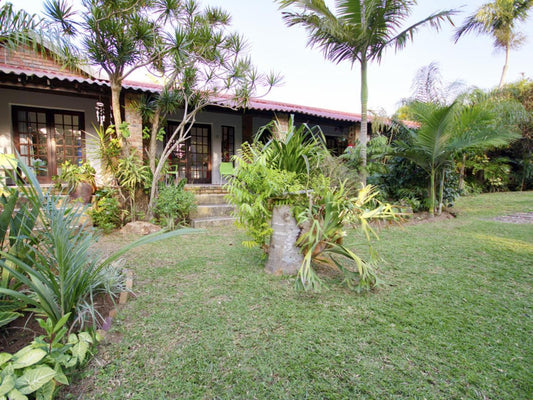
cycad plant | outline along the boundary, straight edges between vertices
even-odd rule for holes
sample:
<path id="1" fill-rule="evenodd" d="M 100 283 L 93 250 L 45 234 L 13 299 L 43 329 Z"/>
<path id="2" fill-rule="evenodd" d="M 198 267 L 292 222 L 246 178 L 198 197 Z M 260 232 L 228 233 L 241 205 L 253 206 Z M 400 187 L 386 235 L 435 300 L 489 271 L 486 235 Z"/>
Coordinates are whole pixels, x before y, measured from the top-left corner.
<path id="1" fill-rule="evenodd" d="M 354 288 L 365 289 L 373 287 L 377 281 L 372 263 L 374 253 L 367 261 L 357 255 L 341 242 L 346 233 L 346 226 L 350 224 L 363 231 L 370 244 L 373 233 L 368 221 L 395 217 L 391 206 L 379 204 L 375 199 L 375 193 L 370 186 L 362 187 L 354 197 L 344 184 L 325 174 L 322 167 L 330 156 L 324 144 L 324 139 L 319 129 L 311 129 L 306 124 L 297 128 L 291 118 L 286 132 L 277 123 L 268 127 L 278 134 L 263 145 L 258 139 L 250 145 L 243 146 L 242 153 L 236 157 L 237 165 L 234 177 L 228 182 L 229 197 L 237 207 L 238 223 L 248 231 L 252 238 L 248 245 L 259 245 L 272 256 L 269 239 L 274 230 L 270 225 L 274 209 L 278 206 L 290 206 L 299 228 L 299 236 L 297 240 L 291 235 L 287 235 L 287 246 L 283 245 L 273 250 L 298 247 L 303 259 L 297 274 L 297 285 L 305 289 L 319 289 L 321 281 L 314 271 L 313 263 L 323 256 L 329 255 L 328 265 L 343 273 L 345 283 Z M 341 264 L 339 257 L 348 261 Z M 271 268 L 275 272 L 285 269 Z"/>

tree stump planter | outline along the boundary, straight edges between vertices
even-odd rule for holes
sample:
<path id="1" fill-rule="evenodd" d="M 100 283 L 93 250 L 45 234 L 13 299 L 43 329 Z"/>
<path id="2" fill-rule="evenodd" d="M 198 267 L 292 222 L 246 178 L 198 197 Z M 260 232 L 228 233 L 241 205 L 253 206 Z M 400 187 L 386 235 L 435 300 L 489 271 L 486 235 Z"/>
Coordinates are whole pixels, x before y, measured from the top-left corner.
<path id="1" fill-rule="evenodd" d="M 303 262 L 303 257 L 296 243 L 300 233 L 300 229 L 292 213 L 291 207 L 287 205 L 274 206 L 272 216 L 272 220 L 271 224 L 273 231 L 269 249 L 269 257 L 265 267 L 266 272 L 278 275 L 296 275 Z"/>

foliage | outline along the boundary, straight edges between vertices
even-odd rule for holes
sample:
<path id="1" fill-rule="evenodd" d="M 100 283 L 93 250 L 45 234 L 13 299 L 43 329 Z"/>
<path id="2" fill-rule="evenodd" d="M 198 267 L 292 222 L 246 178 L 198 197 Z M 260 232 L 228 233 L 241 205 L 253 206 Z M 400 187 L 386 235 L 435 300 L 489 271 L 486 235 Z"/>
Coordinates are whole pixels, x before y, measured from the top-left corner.
<path id="1" fill-rule="evenodd" d="M 43 192 L 35 176 L 28 167 L 21 162 L 19 167 L 28 179 L 28 185 L 19 184 L 18 190 L 32 208 L 38 210 L 38 218 L 40 223 L 38 235 L 38 246 L 29 247 L 32 262 L 28 262 L 26 258 L 20 258 L 5 251 L 0 251 L 0 265 L 11 273 L 13 277 L 23 284 L 24 289 L 19 291 L 0 287 L 0 294 L 25 303 L 38 315 L 45 315 L 56 325 L 67 313 L 71 316 L 67 323 L 71 330 L 76 326 L 83 327 L 89 317 L 95 322 L 96 316 L 94 310 L 94 296 L 100 292 L 112 294 L 112 287 L 104 279 L 120 256 L 136 246 L 158 240 L 173 234 L 189 233 L 194 230 L 183 230 L 163 235 L 158 234 L 145 236 L 106 258 L 102 258 L 92 253 L 91 248 L 96 240 L 90 231 L 84 229 L 80 219 L 85 208 L 78 204 L 71 205 L 57 197 Z"/>
<path id="2" fill-rule="evenodd" d="M 65 161 L 60 167 L 61 171 L 59 175 L 53 177 L 57 187 L 61 187 L 61 183 L 67 184 L 68 190 L 69 192 L 76 189 L 79 183 L 88 183 L 95 189 L 95 177 L 96 171 L 87 161 L 79 165 L 72 164 L 70 161 Z"/>
<path id="3" fill-rule="evenodd" d="M 422 168 L 427 174 L 429 178 L 429 211 L 433 214 L 437 208 L 437 186 L 440 190 L 439 211 L 442 203 L 446 170 L 453 166 L 453 157 L 462 152 L 474 149 L 486 149 L 491 147 L 502 146 L 517 138 L 517 135 L 512 126 L 506 126 L 502 132 L 498 115 L 494 112 L 490 104 L 483 102 L 462 103 L 458 100 L 448 106 L 440 106 L 435 104 L 414 102 L 411 106 L 412 111 L 417 117 L 421 124 L 420 129 L 412 130 L 407 140 L 395 142 L 394 154 L 410 160 Z"/>
<path id="4" fill-rule="evenodd" d="M 121 188 L 126 189 L 130 202 L 130 214 L 132 221 L 136 220 L 137 211 L 136 207 L 137 191 L 149 187 L 150 181 L 150 171 L 148 167 L 144 165 L 142 160 L 134 150 L 129 156 L 122 158 L 118 161 L 116 172 L 116 176 L 119 182 Z"/>
<path id="5" fill-rule="evenodd" d="M 477 181 L 487 191 L 493 192 L 496 191 L 504 191 L 508 189 L 511 168 L 509 159 L 502 157 L 491 159 L 485 154 L 478 154 L 468 158 L 465 167 L 470 171 L 473 176 L 473 182 Z"/>
<path id="6" fill-rule="evenodd" d="M 37 216 L 37 208 L 30 209 L 27 204 L 19 200 L 19 195 L 17 191 L 13 189 L 7 189 L 8 196 L 4 195 L 0 196 L 0 203 L 2 206 L 2 211 L 0 214 L 0 250 L 24 260 L 27 262 L 32 262 L 32 256 L 28 249 L 28 247 L 37 243 L 37 238 L 33 237 L 31 232 L 35 225 Z M 24 308 L 25 303 L 0 294 L 0 327 L 7 324 L 22 315 L 19 311 Z M 11 290 L 18 290 L 22 283 L 16 279 L 7 268 L 0 268 L 0 288 Z"/>
<path id="7" fill-rule="evenodd" d="M 283 11 L 283 18 L 289 26 L 302 25 L 307 31 L 309 35 L 308 45 L 317 47 L 323 51 L 326 58 L 335 62 L 347 61 L 353 64 L 359 61 L 361 68 L 361 127 L 359 140 L 361 144 L 361 160 L 364 172 L 367 161 L 366 151 L 367 137 L 367 110 L 368 96 L 367 73 L 368 63 L 374 61 L 380 62 L 383 52 L 388 48 L 393 47 L 397 50 L 404 48 L 408 41 L 413 39 L 416 32 L 422 27 L 427 25 L 438 30 L 441 26 L 442 22 L 447 19 L 451 22 L 450 16 L 454 14 L 453 10 L 437 12 L 406 28 L 401 27 L 411 14 L 411 9 L 416 1 L 392 0 L 340 0 L 335 3 L 336 9 L 336 14 L 329 9 L 324 0 L 278 0 L 282 9 L 293 6 L 296 11 Z M 361 182 L 367 182 L 364 174 Z"/>
<path id="8" fill-rule="evenodd" d="M 67 314 L 54 325 L 49 318 L 45 321 L 38 319 L 40 326 L 45 330 L 46 334 L 38 337 L 29 345 L 12 355 L 5 353 L 0 353 L 0 399 L 27 399 L 27 395 L 34 394 L 38 400 L 53 399 L 59 385 L 69 385 L 68 376 L 73 370 L 86 362 L 91 353 L 91 348 L 97 343 L 88 332 L 81 332 L 77 334 L 71 333 L 66 340 L 67 329 L 65 325 L 71 314 Z"/>
<path id="9" fill-rule="evenodd" d="M 193 193 L 185 191 L 184 186 L 187 180 L 183 179 L 176 185 L 161 186 L 155 206 L 155 215 L 159 218 L 160 222 L 163 222 L 167 228 L 173 230 L 177 224 L 178 226 L 186 223 L 189 217 L 190 212 L 194 211 L 196 207 L 196 201 Z"/>
<path id="10" fill-rule="evenodd" d="M 189 138 L 191 128 L 196 120 L 196 115 L 207 106 L 220 103 L 220 98 L 225 98 L 230 107 L 245 106 L 251 96 L 258 96 L 258 88 L 264 87 L 266 93 L 280 80 L 276 74 L 260 74 L 249 58 L 244 54 L 245 46 L 244 39 L 239 35 L 229 31 L 230 15 L 221 9 L 213 7 L 202 8 L 195 0 L 187 2 L 166 2 L 167 13 L 163 15 L 162 10 L 158 10 L 160 27 L 166 34 L 161 36 L 161 72 L 165 73 L 164 87 L 161 92 L 148 98 L 144 98 L 140 105 L 149 141 L 148 152 L 148 160 L 152 176 L 149 206 L 149 214 L 153 211 L 161 178 L 169 158 L 178 147 Z M 164 132 L 167 116 L 177 112 L 179 109 L 180 121 L 177 127 L 171 131 Z M 160 143 L 163 135 L 166 136 L 162 147 Z"/>
<path id="11" fill-rule="evenodd" d="M 509 53 L 510 49 L 518 48 L 525 41 L 525 36 L 517 30 L 517 25 L 521 22 L 527 20 L 529 11 L 533 6 L 533 0 L 493 0 L 482 5 L 474 14 L 467 17 L 463 24 L 457 28 L 455 36 L 456 43 L 463 35 L 471 32 L 476 33 L 488 34 L 494 38 L 494 48 L 505 50 L 506 54 L 505 64 L 502 71 L 499 87 L 503 86 L 508 65 Z"/>
<path id="12" fill-rule="evenodd" d="M 315 272 L 312 264 L 321 254 L 330 256 L 330 266 L 341 271 L 348 286 L 360 289 L 371 289 L 377 282 L 371 261 L 367 262 L 341 243 L 345 224 L 352 223 L 364 233 L 370 246 L 372 230 L 368 224 L 370 220 L 392 218 L 394 214 L 390 205 L 371 207 L 376 204 L 372 187 L 364 187 L 359 190 L 357 197 L 350 197 L 343 183 L 337 184 L 322 172 L 321 165 L 328 155 L 321 132 L 310 128 L 305 124 L 296 129 L 292 116 L 286 132 L 276 123 L 263 129 L 271 129 L 276 134 L 264 145 L 258 140 L 263 132 L 259 131 L 253 144 L 244 146 L 240 155 L 236 157 L 237 165 L 234 175 L 227 184 L 231 201 L 236 204 L 239 225 L 247 229 L 253 240 L 248 245 L 260 245 L 266 250 L 272 230 L 269 226 L 274 206 L 278 204 L 287 204 L 291 206 L 301 231 L 297 244 L 305 258 L 298 272 L 297 286 L 307 289 L 319 290 L 321 281 Z M 332 255 L 344 257 L 348 263 L 341 263 Z M 370 251 L 371 259 L 375 255 Z"/>
<path id="13" fill-rule="evenodd" d="M 123 218 L 122 217 L 123 211 L 121 210 L 116 191 L 112 189 L 105 188 L 96 192 L 95 197 L 96 197 L 96 201 L 88 213 L 92 220 L 94 225 L 100 229 L 105 233 L 109 233 L 115 229 L 121 226 Z"/>

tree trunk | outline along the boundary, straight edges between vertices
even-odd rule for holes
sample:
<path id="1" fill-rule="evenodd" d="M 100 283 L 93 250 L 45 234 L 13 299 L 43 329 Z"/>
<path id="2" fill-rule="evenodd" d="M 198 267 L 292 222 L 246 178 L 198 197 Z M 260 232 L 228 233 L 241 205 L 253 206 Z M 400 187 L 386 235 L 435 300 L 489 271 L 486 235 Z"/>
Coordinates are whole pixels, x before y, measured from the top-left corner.
<path id="1" fill-rule="evenodd" d="M 440 182 L 440 186 L 439 191 L 440 189 L 439 198 L 438 215 L 441 215 L 443 206 L 443 194 L 444 190 L 445 174 L 445 169 L 443 169 Z"/>
<path id="2" fill-rule="evenodd" d="M 367 125 L 367 111 L 368 95 L 367 72 L 367 61 L 364 55 L 361 60 L 361 115 L 360 144 L 361 170 L 360 175 L 360 180 L 363 185 L 366 185 L 367 171 L 367 136 L 368 132 Z"/>
<path id="3" fill-rule="evenodd" d="M 502 73 L 499 85 L 499 89 L 501 89 L 502 88 L 504 84 L 505 78 L 508 68 L 509 53 L 510 51 L 509 45 L 507 45 L 506 48 L 505 63 L 502 70 Z"/>
<path id="4" fill-rule="evenodd" d="M 435 170 L 432 166 L 430 174 L 430 186 L 429 203 L 430 201 L 429 210 L 431 216 L 434 216 L 435 208 L 435 197 L 436 199 L 435 190 Z"/>
<path id="5" fill-rule="evenodd" d="M 273 231 L 269 249 L 269 257 L 265 269 L 268 272 L 277 275 L 285 274 L 290 275 L 296 275 L 303 262 L 303 256 L 296 244 L 300 231 L 296 221 L 293 216 L 291 207 L 287 205 L 274 206 L 272 217 L 272 225 Z"/>
<path id="6" fill-rule="evenodd" d="M 464 190 L 465 186 L 465 175 L 466 161 L 467 157 L 465 152 L 463 155 L 462 162 L 459 173 L 459 180 L 458 187 L 461 194 Z"/>
<path id="7" fill-rule="evenodd" d="M 111 87 L 111 91 L 112 109 L 114 124 L 116 130 L 118 135 L 118 127 L 122 124 L 121 112 L 120 99 L 121 87 L 121 83 L 111 79 L 110 83 Z"/>

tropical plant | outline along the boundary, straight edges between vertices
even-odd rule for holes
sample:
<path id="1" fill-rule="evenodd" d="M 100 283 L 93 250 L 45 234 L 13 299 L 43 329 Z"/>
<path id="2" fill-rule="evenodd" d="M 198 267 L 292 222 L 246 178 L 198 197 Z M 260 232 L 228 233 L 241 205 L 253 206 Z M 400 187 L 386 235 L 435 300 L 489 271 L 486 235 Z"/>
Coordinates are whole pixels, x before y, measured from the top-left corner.
<path id="1" fill-rule="evenodd" d="M 258 72 L 249 58 L 243 54 L 245 47 L 243 38 L 237 34 L 229 32 L 230 15 L 218 8 L 208 7 L 202 10 L 194 0 L 187 2 L 176 2 L 171 18 L 161 18 L 161 26 L 169 33 L 162 38 L 162 57 L 161 68 L 165 75 L 163 90 L 158 94 L 144 100 L 141 105 L 145 123 L 150 127 L 147 136 L 149 140 L 148 160 L 152 176 L 149 210 L 151 214 L 157 197 L 158 184 L 169 158 L 183 142 L 189 138 L 191 129 L 199 112 L 210 105 L 219 104 L 222 97 L 231 103 L 231 107 L 245 106 L 251 96 L 259 97 L 258 88 L 263 86 L 267 93 L 280 79 L 275 73 L 267 75 Z M 172 131 L 164 132 L 166 117 L 179 110 L 180 121 Z"/>
<path id="2" fill-rule="evenodd" d="M 115 229 L 121 226 L 124 212 L 120 209 L 120 204 L 116 196 L 117 196 L 116 190 L 107 188 L 103 188 L 95 193 L 96 202 L 94 204 L 88 212 L 93 222 L 93 226 L 97 227 L 105 233 L 109 233 Z"/>
<path id="3" fill-rule="evenodd" d="M 525 36 L 517 30 L 517 25 L 527 19 L 529 10 L 533 7 L 533 0 L 493 0 L 493 1 L 483 4 L 474 14 L 470 15 L 460 27 L 456 29 L 455 38 L 455 43 L 464 35 L 471 32 L 478 33 L 487 34 L 493 37 L 494 41 L 494 48 L 505 50 L 505 61 L 498 88 L 502 88 L 508 67 L 509 55 L 511 49 L 517 48 L 525 41 Z"/>
<path id="4" fill-rule="evenodd" d="M 64 0 L 46 0 L 45 5 L 45 12 L 50 22 L 54 23 L 61 36 L 72 39 L 69 45 L 60 50 L 76 57 L 78 62 L 99 66 L 107 74 L 111 88 L 111 99 L 114 124 L 118 129 L 122 128 L 122 121 L 120 101 L 120 96 L 123 80 L 138 69 L 152 66 L 157 68 L 160 59 L 161 41 L 158 19 L 163 15 L 172 15 L 173 9 L 179 2 L 169 1 L 155 3 L 146 1 L 128 0 L 107 1 L 103 0 L 90 0 L 82 2 L 83 10 L 77 10 L 68 2 Z M 116 137 L 123 144 L 121 136 Z"/>
<path id="5" fill-rule="evenodd" d="M 0 43 L 1 45 L 11 49 L 15 48 L 21 44 L 27 44 L 33 42 L 41 21 L 35 14 L 30 14 L 23 10 L 14 11 L 12 3 L 0 1 Z"/>
<path id="6" fill-rule="evenodd" d="M 36 209 L 31 209 L 23 202 L 19 200 L 19 195 L 17 191 L 13 189 L 7 189 L 8 196 L 4 195 L 0 196 L 0 203 L 2 207 L 2 211 L 0 214 L 0 250 L 15 256 L 28 262 L 32 262 L 31 252 L 29 250 L 32 245 L 36 244 L 37 240 L 31 233 L 36 221 L 37 215 Z M 22 316 L 20 312 L 26 304 L 22 302 L 0 294 L 0 327 Z M 11 273 L 7 268 L 0 268 L 0 288 L 12 290 L 18 290 L 22 284 Z"/>
<path id="7" fill-rule="evenodd" d="M 187 179 L 183 179 L 176 185 L 161 186 L 155 206 L 155 214 L 162 223 L 169 229 L 173 230 L 178 223 L 178 226 L 186 223 L 191 212 L 195 210 L 196 206 L 196 202 L 194 194 L 183 189 Z"/>
<path id="8" fill-rule="evenodd" d="M 270 223 L 275 208 L 282 205 L 289 205 L 300 229 L 299 239 L 295 242 L 304 258 L 298 272 L 297 286 L 307 289 L 319 289 L 321 281 L 314 271 L 312 263 L 322 255 L 330 255 L 329 266 L 341 272 L 347 285 L 361 289 L 372 288 L 377 282 L 372 263 L 374 253 L 370 250 L 370 259 L 366 261 L 342 244 L 342 239 L 345 234 L 345 224 L 354 224 L 364 233 L 369 242 L 373 233 L 368 221 L 375 219 L 386 219 L 395 216 L 391 206 L 379 204 L 374 198 L 376 194 L 370 186 L 361 188 L 354 198 L 344 185 L 325 175 L 322 170 L 323 161 L 329 157 L 321 132 L 303 125 L 297 129 L 291 116 L 286 132 L 277 123 L 265 128 L 278 133 L 265 144 L 259 140 L 263 132 L 259 131 L 253 144 L 245 145 L 237 158 L 235 174 L 227 185 L 230 199 L 237 207 L 238 224 L 246 229 L 253 239 L 246 245 L 259 245 L 272 256 L 272 251 L 269 247 L 270 236 L 273 232 Z M 343 257 L 349 262 L 341 263 L 335 256 Z"/>
<path id="9" fill-rule="evenodd" d="M 368 95 L 367 72 L 369 62 L 380 61 L 384 51 L 388 48 L 394 46 L 396 50 L 401 50 L 420 28 L 427 25 L 439 30 L 443 22 L 456 12 L 452 10 L 437 12 L 420 21 L 402 30 L 401 24 L 409 17 L 412 7 L 417 2 L 413 0 L 342 0 L 336 1 L 336 15 L 329 9 L 324 0 L 278 0 L 282 9 L 292 6 L 302 11 L 283 11 L 283 18 L 289 26 L 303 25 L 309 33 L 309 45 L 318 47 L 323 51 L 326 58 L 335 62 L 348 61 L 352 63 L 359 62 L 361 69 L 361 127 L 359 140 L 361 144 L 361 160 L 364 172 L 367 161 L 366 148 L 368 133 L 368 118 L 367 113 Z M 361 181 L 366 183 L 366 178 L 363 174 Z"/>
<path id="10" fill-rule="evenodd" d="M 94 295 L 108 292 L 109 286 L 102 278 L 119 258 L 123 254 L 137 246 L 155 241 L 178 234 L 191 233 L 196 230 L 182 230 L 160 235 L 148 235 L 130 244 L 107 258 L 102 258 L 92 252 L 91 248 L 96 240 L 90 231 L 84 229 L 81 218 L 85 207 L 78 203 L 72 205 L 49 193 L 43 193 L 34 173 L 20 161 L 18 165 L 28 180 L 27 186 L 19 182 L 18 189 L 31 208 L 38 210 L 39 229 L 38 236 L 39 241 L 38 246 L 33 246 L 30 251 L 32 262 L 28 262 L 26 258 L 20 258 L 5 251 L 0 251 L 0 266 L 8 271 L 22 284 L 24 289 L 19 291 L 0 287 L 0 294 L 24 302 L 35 313 L 49 317 L 54 325 L 66 315 L 71 314 L 67 324 L 71 330 L 76 326 L 83 326 L 89 316 L 94 321 L 96 317 L 94 310 Z"/>
<path id="11" fill-rule="evenodd" d="M 66 184 L 69 192 L 74 190 L 82 183 L 90 184 L 94 191 L 96 186 L 95 179 L 96 170 L 87 162 L 82 163 L 79 165 L 73 164 L 69 161 L 66 161 L 60 166 L 61 172 L 52 179 L 56 182 L 56 186 L 60 188 L 62 183 Z"/>
<path id="12" fill-rule="evenodd" d="M 142 160 L 134 150 L 129 156 L 120 159 L 117 165 L 116 174 L 120 187 L 126 189 L 130 203 L 130 216 L 132 221 L 136 221 L 137 212 L 136 203 L 137 195 L 137 191 L 149 187 L 150 181 L 150 171 L 148 167 L 144 165 Z"/>
<path id="13" fill-rule="evenodd" d="M 412 112 L 420 123 L 420 127 L 415 130 L 411 130 L 407 140 L 395 142 L 394 154 L 411 160 L 423 169 L 429 177 L 429 192 L 428 196 L 429 212 L 433 215 L 437 208 L 436 196 L 437 188 L 440 188 L 439 203 L 439 213 L 442 207 L 445 173 L 452 165 L 455 156 L 467 150 L 488 148 L 505 145 L 519 136 L 511 125 L 503 128 L 499 123 L 498 117 L 488 105 L 482 102 L 467 104 L 457 100 L 449 106 L 440 106 L 435 104 L 415 102 L 410 106 Z"/>
<path id="14" fill-rule="evenodd" d="M 77 334 L 72 333 L 66 338 L 67 329 L 65 325 L 71 314 L 67 314 L 54 324 L 49 318 L 45 321 L 38 319 L 40 326 L 45 330 L 46 334 L 38 337 L 29 345 L 23 348 L 13 355 L 6 353 L 0 353 L 0 399 L 28 399 L 27 395 L 34 395 L 38 399 L 53 399 L 59 385 L 69 385 L 68 376 L 78 367 L 84 364 L 91 354 L 91 348 L 95 346 L 97 339 L 86 332 L 81 332 Z"/>

